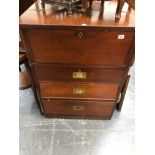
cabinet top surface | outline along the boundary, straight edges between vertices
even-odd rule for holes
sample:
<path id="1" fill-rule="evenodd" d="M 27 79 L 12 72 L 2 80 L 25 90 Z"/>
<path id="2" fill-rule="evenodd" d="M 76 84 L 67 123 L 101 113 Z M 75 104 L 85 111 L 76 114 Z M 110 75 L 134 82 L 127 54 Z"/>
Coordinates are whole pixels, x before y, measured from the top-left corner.
<path id="1" fill-rule="evenodd" d="M 134 28 L 135 26 L 135 18 L 135 14 L 134 10 L 132 10 L 128 11 L 128 6 L 129 5 L 125 4 L 122 11 L 120 20 L 117 22 L 115 22 L 115 15 L 117 4 L 117 2 L 114 2 L 106 1 L 104 5 L 104 9 L 100 10 L 100 1 L 97 1 L 93 3 L 93 10 L 89 13 L 85 14 L 79 13 L 74 13 L 70 15 L 66 15 L 66 13 L 61 12 L 57 12 L 55 11 L 56 7 L 55 5 L 47 4 L 45 4 L 45 10 L 42 9 L 41 5 L 38 0 L 36 3 L 35 3 L 27 10 L 21 15 L 19 19 L 19 23 L 21 27 L 28 26 L 32 27 L 35 26 L 71 26 L 75 27 L 78 26 L 102 27 L 117 27 Z"/>

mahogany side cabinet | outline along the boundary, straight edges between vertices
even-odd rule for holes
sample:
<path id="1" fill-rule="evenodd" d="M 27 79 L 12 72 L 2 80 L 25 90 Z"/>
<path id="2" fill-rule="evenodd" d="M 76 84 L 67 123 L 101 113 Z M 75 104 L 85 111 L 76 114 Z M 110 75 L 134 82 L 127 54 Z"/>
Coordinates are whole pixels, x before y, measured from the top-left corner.
<path id="1" fill-rule="evenodd" d="M 100 6 L 93 2 L 93 10 L 85 14 L 77 12 L 67 15 L 65 11 L 56 11 L 55 6 L 47 3 L 44 11 L 39 2 L 34 3 L 31 7 L 20 16 L 20 32 L 24 47 L 27 52 L 28 60 L 30 67 L 30 71 L 32 75 L 32 83 L 36 93 L 38 103 L 41 110 L 42 114 L 48 117 L 73 118 L 104 119 L 111 119 L 114 109 L 121 110 L 130 76 L 128 72 L 134 61 L 135 28 L 134 23 L 134 16 L 135 14 L 133 10 L 126 10 L 122 12 L 121 19 L 117 22 L 115 22 L 115 13 L 117 5 L 117 2 L 106 1 L 104 10 L 100 10 Z"/>

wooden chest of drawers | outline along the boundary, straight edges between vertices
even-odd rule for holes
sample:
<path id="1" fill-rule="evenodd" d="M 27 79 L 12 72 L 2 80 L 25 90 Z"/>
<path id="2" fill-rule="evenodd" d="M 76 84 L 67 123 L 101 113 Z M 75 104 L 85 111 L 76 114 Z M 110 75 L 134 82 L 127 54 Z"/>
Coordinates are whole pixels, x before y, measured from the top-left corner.
<path id="1" fill-rule="evenodd" d="M 29 8 L 20 18 L 20 31 L 27 53 L 32 76 L 32 85 L 34 86 L 39 102 L 40 107 L 44 115 L 48 117 L 89 118 L 93 118 L 110 119 L 115 108 L 121 110 L 122 105 L 129 78 L 128 71 L 133 62 L 134 58 L 134 12 L 132 11 L 123 14 L 119 22 L 115 23 L 115 12 L 116 2 L 105 2 L 109 9 L 105 10 L 102 19 L 98 18 L 100 12 L 98 8 L 90 13 L 92 14 L 87 16 L 85 15 L 75 13 L 69 16 L 62 13 L 54 13 L 54 6 L 52 9 L 50 4 L 47 4 L 45 12 L 42 10 L 38 11 L 41 7 L 39 3 L 37 2 Z"/>

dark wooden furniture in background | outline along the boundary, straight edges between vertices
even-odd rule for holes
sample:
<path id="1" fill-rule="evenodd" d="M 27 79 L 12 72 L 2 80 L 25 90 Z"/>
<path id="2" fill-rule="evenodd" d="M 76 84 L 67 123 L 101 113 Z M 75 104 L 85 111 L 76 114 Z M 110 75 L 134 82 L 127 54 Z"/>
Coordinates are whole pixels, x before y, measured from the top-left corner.
<path id="1" fill-rule="evenodd" d="M 30 81 L 29 75 L 27 71 L 21 72 L 21 69 L 20 67 L 23 63 L 27 69 L 28 67 L 28 63 L 27 59 L 26 52 L 22 50 L 23 46 L 23 45 L 22 41 L 19 41 L 19 72 L 20 70 L 19 79 L 19 89 L 23 90 L 24 89 L 29 88 L 31 86 Z M 19 15 L 20 15 L 30 7 L 36 0 L 19 0 Z"/>
<path id="2" fill-rule="evenodd" d="M 86 0 L 89 1 L 89 9 L 92 9 L 93 0 Z M 104 1 L 107 1 L 105 0 L 100 0 L 101 2 L 100 7 L 103 7 L 104 5 Z"/>
<path id="3" fill-rule="evenodd" d="M 23 64 L 26 66 L 28 65 L 26 54 L 25 52 L 19 52 L 19 72 L 20 70 L 19 75 L 19 89 L 22 90 L 29 88 L 31 85 L 29 75 L 27 71 L 22 71 L 20 66 Z"/>
<path id="4" fill-rule="evenodd" d="M 116 21 L 120 19 L 121 18 L 121 14 L 123 7 L 126 1 L 128 4 L 128 9 L 130 12 L 131 8 L 135 10 L 135 0 L 118 0 L 118 3 L 116 11 L 115 19 Z"/>
<path id="5" fill-rule="evenodd" d="M 34 82 L 32 79 L 32 75 L 30 67 L 28 63 L 27 54 L 25 50 L 23 49 L 23 45 L 21 41 L 19 43 L 19 89 L 22 90 L 26 89 L 31 87 L 32 89 L 32 91 L 34 95 L 34 97 L 39 108 L 40 113 L 42 114 L 42 110 L 41 110 L 37 95 L 35 87 Z M 21 65 L 24 65 L 25 66 L 25 70 L 24 71 L 21 69 Z"/>
<path id="6" fill-rule="evenodd" d="M 19 15 L 20 15 L 30 7 L 36 0 L 19 0 Z"/>
<path id="7" fill-rule="evenodd" d="M 28 63 L 27 54 L 23 47 L 23 42 L 21 41 L 19 41 L 19 72 L 20 70 L 19 77 L 19 89 L 21 90 L 26 89 L 30 87 L 31 87 L 37 104 L 38 104 L 39 110 L 42 115 L 43 113 L 41 109 L 37 95 L 36 89 L 34 83 L 34 81 L 32 79 L 32 75 L 31 70 Z M 30 7 L 36 0 L 19 0 L 19 15 L 20 15 Z M 21 65 L 24 64 L 26 69 L 26 71 L 22 72 L 21 71 L 20 65 Z"/>
<path id="8" fill-rule="evenodd" d="M 119 22 L 115 23 L 115 11 L 118 3 L 113 2 L 105 2 L 108 7 L 102 12 L 99 11 L 100 5 L 94 5 L 96 8 L 88 14 L 75 13 L 68 16 L 62 13 L 54 13 L 54 5 L 52 8 L 50 4 L 46 5 L 45 10 L 41 10 L 41 5 L 37 2 L 27 10 L 20 18 L 20 27 L 21 37 L 24 44 L 24 48 L 27 50 L 28 60 L 31 68 L 34 85 L 43 114 L 47 117 L 87 118 L 110 119 L 115 108 L 121 111 L 122 104 L 124 99 L 127 86 L 129 79 L 128 72 L 134 60 L 134 39 L 135 35 L 134 30 L 134 11 L 123 13 Z"/>

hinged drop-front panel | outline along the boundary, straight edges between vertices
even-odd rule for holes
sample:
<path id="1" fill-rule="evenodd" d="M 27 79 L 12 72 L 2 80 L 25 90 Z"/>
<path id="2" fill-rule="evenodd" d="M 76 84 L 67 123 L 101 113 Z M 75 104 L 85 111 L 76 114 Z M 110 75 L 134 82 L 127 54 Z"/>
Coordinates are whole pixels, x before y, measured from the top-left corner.
<path id="1" fill-rule="evenodd" d="M 127 63 L 127 57 L 130 51 L 130 50 L 134 36 L 134 32 L 129 31 L 113 30 L 90 30 L 92 29 L 84 30 L 67 30 L 37 29 L 29 29 L 25 31 L 28 41 L 29 40 L 28 44 L 30 51 L 30 58 L 31 62 L 46 63 L 68 64 L 85 65 L 85 64 L 90 65 L 114 66 L 125 66 Z"/>

